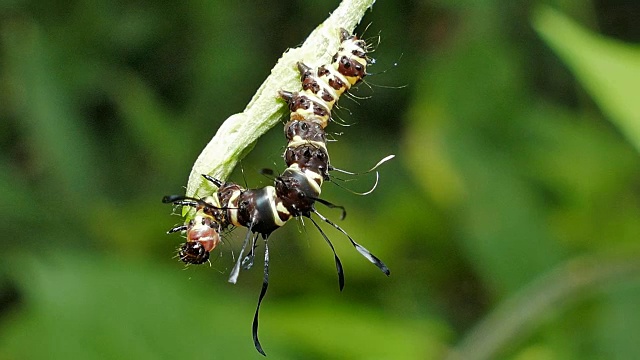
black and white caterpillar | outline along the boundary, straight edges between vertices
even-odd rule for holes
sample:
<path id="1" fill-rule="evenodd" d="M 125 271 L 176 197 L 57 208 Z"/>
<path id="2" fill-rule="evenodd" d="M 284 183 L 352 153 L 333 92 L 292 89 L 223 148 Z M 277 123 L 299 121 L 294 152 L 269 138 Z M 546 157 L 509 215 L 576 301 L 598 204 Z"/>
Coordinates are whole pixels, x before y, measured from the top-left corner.
<path id="1" fill-rule="evenodd" d="M 342 265 L 330 240 L 311 216 L 313 214 L 345 235 L 357 251 L 387 275 L 391 273 L 383 262 L 351 238 L 347 232 L 317 211 L 314 204 L 319 203 L 327 206 L 341 208 L 320 198 L 322 183 L 330 178 L 329 172 L 335 169 L 330 165 L 325 128 L 331 119 L 331 111 L 338 98 L 364 77 L 369 60 L 366 54 L 367 43 L 341 28 L 341 44 L 331 63 L 314 69 L 302 63 L 298 64 L 303 90 L 299 92 L 280 91 L 279 96 L 287 103 L 291 113 L 289 121 L 285 124 L 285 133 L 288 143 L 283 157 L 288 168 L 275 178 L 274 185 L 255 189 L 246 189 L 234 183 L 226 183 L 207 175 L 202 175 L 219 189 L 211 195 L 200 199 L 176 195 L 163 197 L 163 202 L 176 205 L 195 207 L 196 214 L 188 223 L 174 227 L 168 232 L 186 232 L 186 241 L 181 247 L 177 256 L 184 262 L 190 264 L 202 264 L 208 260 L 210 252 L 221 242 L 220 233 L 231 226 L 244 227 L 248 229 L 237 260 L 230 274 L 229 282 L 236 283 L 242 265 L 247 268 L 253 265 L 253 254 L 259 237 L 263 238 L 265 247 L 263 283 L 253 321 L 253 338 L 256 349 L 264 355 L 258 336 L 258 316 L 261 303 L 268 287 L 269 259 L 268 239 L 272 232 L 286 224 L 292 218 L 306 217 L 314 224 L 333 251 L 341 291 L 345 285 Z M 250 239 L 252 243 L 249 255 L 243 256 Z M 386 157 L 381 163 L 392 157 Z"/>

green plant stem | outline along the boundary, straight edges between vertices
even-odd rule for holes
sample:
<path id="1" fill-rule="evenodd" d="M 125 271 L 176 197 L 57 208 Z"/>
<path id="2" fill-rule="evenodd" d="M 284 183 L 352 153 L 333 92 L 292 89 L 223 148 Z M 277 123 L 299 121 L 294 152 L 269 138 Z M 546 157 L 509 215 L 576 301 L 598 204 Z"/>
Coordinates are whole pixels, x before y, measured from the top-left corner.
<path id="1" fill-rule="evenodd" d="M 606 286 L 628 281 L 640 279 L 640 261 L 637 257 L 613 258 L 594 257 L 581 258 L 568 261 L 507 299 L 470 331 L 464 339 L 447 355 L 446 360 L 480 360 L 497 358 L 500 351 L 531 334 L 539 324 L 548 319 L 548 314 L 555 312 L 572 301 L 577 301 Z"/>
<path id="2" fill-rule="evenodd" d="M 207 174 L 224 181 L 233 170 L 238 162 L 249 152 L 259 137 L 279 122 L 285 114 L 285 103 L 277 99 L 277 92 L 282 89 L 295 90 L 301 88 L 296 63 L 302 61 L 311 65 L 318 65 L 329 62 L 331 57 L 337 50 L 340 44 L 339 29 L 344 28 L 352 32 L 365 13 L 376 0 L 343 0 L 336 10 L 320 25 L 311 33 L 302 46 L 286 51 L 256 93 L 243 112 L 235 114 L 226 119 L 217 132 L 201 153 L 194 164 L 189 177 L 186 194 L 198 198 L 210 194 L 215 189 L 200 174 Z"/>

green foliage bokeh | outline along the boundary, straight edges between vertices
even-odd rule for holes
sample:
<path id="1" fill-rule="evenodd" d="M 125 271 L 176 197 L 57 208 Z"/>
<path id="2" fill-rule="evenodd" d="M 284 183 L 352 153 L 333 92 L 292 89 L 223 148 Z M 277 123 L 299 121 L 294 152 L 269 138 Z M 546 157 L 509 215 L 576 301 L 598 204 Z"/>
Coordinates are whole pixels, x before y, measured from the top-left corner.
<path id="1" fill-rule="evenodd" d="M 374 193 L 363 198 L 327 182 L 322 197 L 346 207 L 349 215 L 339 224 L 391 267 L 389 279 L 359 255 L 338 232 L 324 226 L 345 266 L 346 288 L 340 294 L 331 252 L 315 229 L 295 221 L 271 235 L 271 284 L 261 310 L 261 341 L 269 357 L 277 359 L 396 359 L 455 358 L 472 359 L 640 359 L 636 338 L 640 330 L 640 155 L 638 151 L 638 26 L 630 14 L 640 8 L 631 1 L 601 2 L 563 1 L 550 8 L 524 1 L 378 1 L 357 30 L 376 45 L 371 77 L 340 102 L 336 115 L 353 126 L 328 128 L 338 141 L 328 144 L 334 167 L 362 171 L 390 153 L 397 158 L 381 167 L 381 182 Z M 115 2 L 95 0 L 44 2 L 26 0 L 0 2 L 0 180 L 2 241 L 0 247 L 0 359 L 121 358 L 260 358 L 251 341 L 251 321 L 261 282 L 261 261 L 232 285 L 226 282 L 243 228 L 228 235 L 209 266 L 184 268 L 173 256 L 181 238 L 164 232 L 181 220 L 159 201 L 164 194 L 182 193 L 193 161 L 226 117 L 242 110 L 283 51 L 299 44 L 338 2 Z M 257 188 L 272 181 L 258 173 L 263 167 L 282 171 L 283 130 L 278 127 L 261 139 L 233 179 Z M 375 179 L 363 175 L 341 185 L 363 192 Z M 339 212 L 321 210 L 336 221 Z"/>

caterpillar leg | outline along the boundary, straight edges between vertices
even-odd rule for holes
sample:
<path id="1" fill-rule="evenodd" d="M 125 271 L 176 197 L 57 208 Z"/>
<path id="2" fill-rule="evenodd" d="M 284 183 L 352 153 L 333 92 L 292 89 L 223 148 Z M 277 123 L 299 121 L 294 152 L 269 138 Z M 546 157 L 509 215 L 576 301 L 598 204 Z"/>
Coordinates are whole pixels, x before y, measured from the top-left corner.
<path id="1" fill-rule="evenodd" d="M 253 232 L 249 229 L 245 238 L 239 254 L 233 269 L 232 270 L 229 277 L 228 282 L 235 284 L 239 275 L 241 265 L 243 260 L 243 256 L 244 252 L 249 240 L 253 234 Z"/>

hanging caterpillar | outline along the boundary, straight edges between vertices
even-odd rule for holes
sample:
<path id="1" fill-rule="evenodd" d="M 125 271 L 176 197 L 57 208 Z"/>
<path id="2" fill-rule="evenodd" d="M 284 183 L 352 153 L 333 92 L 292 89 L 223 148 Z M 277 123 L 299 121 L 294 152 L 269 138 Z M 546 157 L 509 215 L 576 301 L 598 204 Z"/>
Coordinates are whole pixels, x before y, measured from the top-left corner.
<path id="1" fill-rule="evenodd" d="M 196 214 L 188 223 L 171 228 L 168 232 L 186 232 L 186 240 L 177 254 L 183 262 L 190 264 L 202 264 L 208 260 L 210 252 L 221 242 L 220 233 L 231 226 L 248 228 L 238 259 L 230 273 L 229 282 L 236 283 L 242 264 L 247 268 L 253 265 L 253 255 L 258 235 L 264 239 L 265 249 L 263 283 L 253 321 L 253 337 L 255 347 L 261 354 L 265 355 L 258 338 L 258 317 L 260 306 L 268 287 L 269 259 L 268 239 L 271 233 L 293 218 L 306 217 L 313 223 L 333 251 L 341 291 L 345 285 L 342 265 L 330 240 L 311 216 L 312 213 L 345 235 L 357 251 L 387 275 L 391 273 L 383 262 L 355 241 L 339 226 L 315 210 L 315 202 L 331 207 L 344 208 L 332 204 L 320 198 L 322 183 L 330 178 L 329 173 L 332 169 L 326 145 L 327 139 L 325 129 L 331 119 L 331 111 L 338 98 L 364 77 L 369 60 L 366 54 L 367 44 L 344 29 L 340 29 L 341 44 L 331 63 L 314 69 L 302 63 L 298 63 L 302 86 L 302 92 L 279 91 L 279 95 L 287 104 L 291 113 L 290 119 L 285 126 L 285 135 L 288 141 L 287 147 L 283 155 L 287 168 L 275 178 L 274 185 L 256 189 L 246 189 L 234 183 L 226 183 L 207 175 L 202 175 L 219 189 L 211 195 L 200 199 L 177 195 L 165 196 L 162 201 L 176 205 L 195 207 Z M 253 238 L 250 254 L 243 258 L 249 238 Z M 387 157 L 375 167 L 391 158 Z"/>

